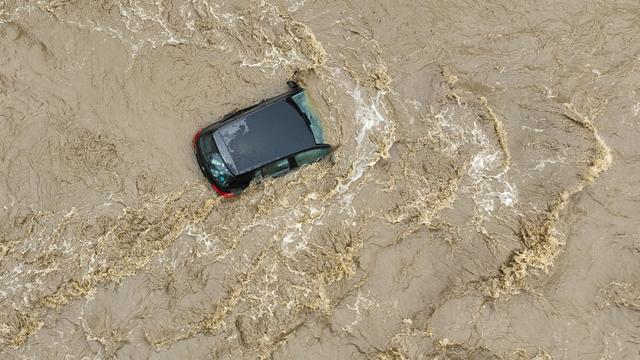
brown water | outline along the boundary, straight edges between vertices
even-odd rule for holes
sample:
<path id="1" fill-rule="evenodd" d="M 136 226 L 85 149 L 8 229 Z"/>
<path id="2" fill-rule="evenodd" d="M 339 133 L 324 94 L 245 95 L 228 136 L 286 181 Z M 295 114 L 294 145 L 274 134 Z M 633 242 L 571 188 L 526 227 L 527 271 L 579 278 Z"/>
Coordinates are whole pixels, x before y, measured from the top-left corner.
<path id="1" fill-rule="evenodd" d="M 389 0 L 333 2 L 305 0 L 255 1 L 6 1 L 0 1 L 0 300 L 0 349 L 2 358 L 49 359 L 113 358 L 124 359 L 242 358 L 309 359 L 640 359 L 640 129 L 640 10 L 636 1 L 393 1 Z M 208 188 L 189 146 L 194 132 L 229 112 L 282 92 L 289 78 L 303 83 L 323 116 L 328 142 L 341 145 L 332 158 L 252 188 L 236 199 L 222 201 Z"/>

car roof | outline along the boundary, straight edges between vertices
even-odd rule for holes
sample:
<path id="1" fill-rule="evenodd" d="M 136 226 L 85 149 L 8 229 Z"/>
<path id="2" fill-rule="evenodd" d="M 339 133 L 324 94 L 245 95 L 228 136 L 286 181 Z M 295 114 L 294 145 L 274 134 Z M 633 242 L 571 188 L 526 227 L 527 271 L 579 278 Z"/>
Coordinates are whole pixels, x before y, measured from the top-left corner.
<path id="1" fill-rule="evenodd" d="M 223 159 L 233 174 L 237 175 L 245 173 L 284 157 L 317 146 L 313 134 L 304 117 L 291 99 L 289 95 L 257 107 L 224 125 L 214 132 L 214 138 Z"/>

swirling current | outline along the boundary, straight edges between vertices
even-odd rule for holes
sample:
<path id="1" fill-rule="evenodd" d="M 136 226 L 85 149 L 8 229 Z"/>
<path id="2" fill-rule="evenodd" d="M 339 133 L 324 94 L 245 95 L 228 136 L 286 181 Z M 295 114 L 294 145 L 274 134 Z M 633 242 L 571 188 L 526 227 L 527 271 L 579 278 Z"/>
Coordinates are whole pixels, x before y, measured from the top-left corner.
<path id="1" fill-rule="evenodd" d="M 558 1 L 222 0 L 0 0 L 0 358 L 12 359 L 640 359 L 640 145 L 640 8 L 637 1 Z M 217 198 L 200 172 L 190 145 L 194 132 L 230 112 L 284 91 L 290 78 L 304 86 L 322 118 L 326 141 L 339 146 L 330 158 L 254 186 L 235 199 Z"/>

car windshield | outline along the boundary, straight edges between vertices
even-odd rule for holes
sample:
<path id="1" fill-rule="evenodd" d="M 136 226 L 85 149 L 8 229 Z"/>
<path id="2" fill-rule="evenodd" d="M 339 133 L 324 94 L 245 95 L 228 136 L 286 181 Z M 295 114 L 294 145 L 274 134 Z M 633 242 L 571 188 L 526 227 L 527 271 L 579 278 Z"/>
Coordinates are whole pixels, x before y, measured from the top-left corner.
<path id="1" fill-rule="evenodd" d="M 314 136 L 314 139 L 317 144 L 322 144 L 324 140 L 323 139 L 323 134 L 319 117 L 314 110 L 304 91 L 292 96 L 292 98 L 302 112 L 307 116 L 310 121 L 310 125 L 312 132 Z"/>
<path id="2" fill-rule="evenodd" d="M 230 182 L 232 175 L 223 161 L 219 153 L 216 152 L 209 154 L 207 159 L 209 166 L 209 170 L 211 174 L 214 178 L 217 183 L 222 187 L 226 187 Z"/>

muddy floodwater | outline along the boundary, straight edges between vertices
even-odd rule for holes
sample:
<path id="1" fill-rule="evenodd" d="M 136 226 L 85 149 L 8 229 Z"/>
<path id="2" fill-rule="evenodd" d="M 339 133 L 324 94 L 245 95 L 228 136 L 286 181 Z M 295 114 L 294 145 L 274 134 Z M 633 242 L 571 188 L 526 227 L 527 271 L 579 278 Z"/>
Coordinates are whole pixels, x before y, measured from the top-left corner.
<path id="1" fill-rule="evenodd" d="M 590 1 L 353 0 L 339 1 L 299 0 L 222 1 L 204 0 L 0 0 L 0 359 L 612 359 L 640 359 L 640 6 L 636 0 Z M 228 113 L 285 91 L 289 78 L 301 83 L 322 118 L 326 141 L 339 147 L 330 158 L 253 187 L 234 200 L 217 197 L 199 170 L 190 144 L 196 131 Z"/>

